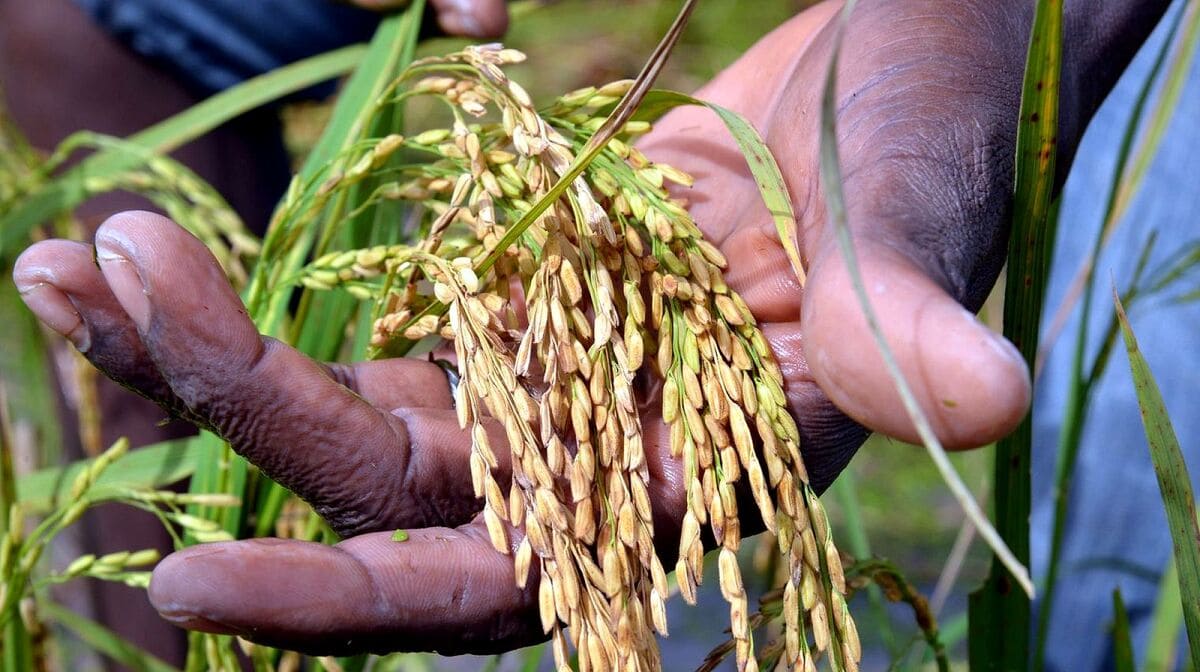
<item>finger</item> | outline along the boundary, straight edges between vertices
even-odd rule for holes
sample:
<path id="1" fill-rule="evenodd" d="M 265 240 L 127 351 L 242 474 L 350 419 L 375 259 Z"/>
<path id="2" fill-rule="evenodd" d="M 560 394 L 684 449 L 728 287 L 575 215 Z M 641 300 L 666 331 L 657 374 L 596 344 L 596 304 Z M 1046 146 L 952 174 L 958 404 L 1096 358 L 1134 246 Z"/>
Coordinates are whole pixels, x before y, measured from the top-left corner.
<path id="1" fill-rule="evenodd" d="M 868 431 L 841 411 L 829 398 L 815 380 L 805 357 L 803 333 L 800 322 L 764 324 L 763 332 L 776 356 L 784 381 L 784 387 L 790 409 L 800 434 L 800 447 L 811 484 L 818 494 L 823 493 L 846 466 L 867 437 Z"/>
<path id="2" fill-rule="evenodd" d="M 190 629 L 239 635 L 260 643 L 315 654 L 345 654 L 369 651 L 435 651 L 445 654 L 502 652 L 543 639 L 536 609 L 536 576 L 522 589 L 516 587 L 512 557 L 495 552 L 484 525 L 475 522 L 456 529 L 434 528 L 409 531 L 406 542 L 393 541 L 391 532 L 361 536 L 332 547 L 315 543 L 274 539 L 261 539 L 196 546 L 170 555 L 155 568 L 148 595 L 153 605 L 168 620 Z"/>
<path id="3" fill-rule="evenodd" d="M 1023 417 L 1030 398 L 1028 375 L 1015 349 L 972 317 L 990 290 L 1003 262 L 1012 194 L 1011 171 L 1024 54 L 1014 16 L 995 3 L 967 2 L 954 4 L 943 19 L 930 19 L 931 2 L 916 2 L 886 12 L 881 4 L 857 16 L 849 27 L 845 44 L 857 45 L 854 57 L 840 60 L 838 126 L 847 212 L 865 283 L 881 327 L 935 432 L 949 448 L 981 445 L 1005 435 Z M 802 311 L 809 364 L 822 387 L 851 416 L 870 427 L 913 441 L 917 436 L 866 326 L 831 227 L 814 226 L 806 241 L 813 266 Z M 824 225 L 826 208 L 819 202 L 808 209 L 811 219 Z M 969 26 L 990 25 L 982 42 Z M 831 49 L 829 31 L 821 36 L 823 53 Z M 768 135 L 784 142 L 782 126 Z M 814 58 L 810 66 L 824 69 L 824 58 Z M 780 104 L 794 104 L 789 90 Z M 989 72 L 986 86 L 977 76 Z"/>
<path id="4" fill-rule="evenodd" d="M 165 218 L 148 213 L 128 213 L 112 217 L 96 233 L 97 258 L 109 287 L 135 327 L 152 361 L 190 416 L 212 428 L 263 471 L 307 500 L 341 535 L 395 527 L 441 524 L 443 515 L 458 523 L 469 513 L 473 499 L 444 512 L 422 503 L 426 486 L 452 487 L 420 480 L 429 470 L 412 468 L 417 462 L 408 426 L 402 418 L 378 409 L 329 377 L 328 370 L 285 345 L 259 335 L 211 254 L 199 241 Z M 397 378 L 395 386 L 406 387 L 410 382 Z M 465 472 L 457 483 L 468 482 Z"/>
<path id="5" fill-rule="evenodd" d="M 436 11 L 439 25 L 447 34 L 473 38 L 494 38 L 502 36 L 507 30 L 509 19 L 505 0 L 432 0 L 432 4 Z"/>
<path id="6" fill-rule="evenodd" d="M 175 412 L 184 410 L 160 374 L 143 346 L 133 323 L 112 293 L 95 261 L 93 247 L 82 243 L 63 240 L 47 240 L 35 244 L 21 254 L 14 266 L 14 282 L 27 306 L 49 327 L 66 338 L 98 368 L 109 377 Z M 391 359 L 356 363 L 328 365 L 329 376 L 384 410 L 403 406 L 448 408 L 452 401 L 445 373 L 438 365 L 413 359 Z"/>
<path id="7" fill-rule="evenodd" d="M 966 448 L 986 444 L 1009 433 L 1026 413 L 1031 395 L 1028 371 L 1022 358 L 1010 343 L 987 328 L 931 278 L 927 270 L 897 251 L 869 239 L 855 242 L 866 289 L 884 335 L 917 400 L 932 424 L 932 429 L 947 448 Z M 824 247 L 813 262 L 803 308 L 804 351 L 813 376 L 834 403 L 854 419 L 868 427 L 911 442 L 920 442 L 868 327 L 839 251 L 833 243 Z"/>
<path id="8" fill-rule="evenodd" d="M 455 525 L 468 521 L 482 509 L 482 500 L 475 498 L 469 467 L 472 444 L 471 431 L 460 428 L 455 410 L 424 408 L 399 408 L 391 413 L 403 423 L 407 431 L 410 455 L 401 492 L 387 494 L 405 511 L 404 519 L 428 521 L 424 524 Z M 489 446 L 497 461 L 493 474 L 497 482 L 506 488 L 510 478 L 511 457 L 503 424 L 491 417 L 480 420 L 487 434 Z M 389 487 L 394 491 L 398 487 L 393 479 Z"/>
<path id="9" fill-rule="evenodd" d="M 27 306 L 46 325 L 67 339 L 96 366 L 112 379 L 165 406 L 180 410 L 172 392 L 149 357 L 132 323 L 110 290 L 94 260 L 92 247 L 82 243 L 60 240 L 47 240 L 31 246 L 15 261 L 13 280 Z"/>
<path id="10" fill-rule="evenodd" d="M 389 410 L 404 407 L 439 408 L 452 408 L 453 400 L 446 371 L 436 364 L 411 358 L 396 358 L 341 364 L 326 364 L 327 371 L 334 380 L 360 395 L 380 409 Z"/>

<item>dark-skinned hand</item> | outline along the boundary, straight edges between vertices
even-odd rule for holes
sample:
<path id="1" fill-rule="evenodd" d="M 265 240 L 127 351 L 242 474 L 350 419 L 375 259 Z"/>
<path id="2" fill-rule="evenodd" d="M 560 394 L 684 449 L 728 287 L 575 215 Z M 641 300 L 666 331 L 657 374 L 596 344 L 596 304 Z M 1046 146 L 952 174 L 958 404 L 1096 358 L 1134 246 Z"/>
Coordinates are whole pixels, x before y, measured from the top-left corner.
<path id="1" fill-rule="evenodd" d="M 94 246 L 60 240 L 38 243 L 21 255 L 14 276 L 27 304 L 48 326 L 70 339 L 102 372 L 228 439 L 238 452 L 309 502 L 346 540 L 335 546 L 265 539 L 203 545 L 174 553 L 155 569 L 149 597 L 164 617 L 187 628 L 242 635 L 255 641 L 318 653 L 372 650 L 501 651 L 541 639 L 535 591 L 515 588 L 511 558 L 492 550 L 467 471 L 469 436 L 458 429 L 445 376 L 436 365 L 411 359 L 323 366 L 258 333 L 204 245 L 164 218 L 143 212 L 115 215 L 96 234 Z M 851 23 L 841 60 L 838 122 L 849 217 L 869 293 L 884 331 L 942 442 L 955 449 L 981 445 L 1004 435 L 1022 418 L 1030 399 L 1028 372 L 1014 349 L 973 318 L 1003 263 L 1023 59 L 1033 3 L 1015 0 L 862 0 Z M 862 442 L 869 428 L 908 440 L 916 438 L 866 327 L 829 229 L 817 171 L 819 102 L 837 4 L 825 3 L 806 11 L 772 33 L 697 95 L 744 113 L 764 132 L 793 194 L 810 278 L 803 292 L 795 280 L 743 159 L 717 119 L 691 108 L 670 113 L 641 144 L 647 155 L 693 173 L 692 214 L 729 260 L 728 280 L 758 315 L 782 365 L 808 468 L 819 488 L 827 487 Z M 1069 1 L 1059 150 L 1066 165 L 1086 121 L 1165 8 L 1167 2 Z M 655 399 L 642 400 L 659 552 L 668 557 L 684 510 L 679 464 L 669 457 Z M 404 544 L 390 540 L 396 528 L 411 530 Z"/>

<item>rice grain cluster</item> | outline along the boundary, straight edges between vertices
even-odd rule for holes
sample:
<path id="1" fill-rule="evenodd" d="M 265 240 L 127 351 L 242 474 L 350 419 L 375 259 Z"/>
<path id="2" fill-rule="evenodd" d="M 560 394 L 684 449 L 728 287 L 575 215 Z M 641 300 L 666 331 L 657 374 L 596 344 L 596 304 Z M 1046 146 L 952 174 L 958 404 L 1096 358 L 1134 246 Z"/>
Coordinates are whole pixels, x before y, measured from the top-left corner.
<path id="1" fill-rule="evenodd" d="M 297 281 L 314 289 L 342 288 L 377 305 L 371 344 L 381 353 L 397 353 L 430 336 L 453 340 L 460 380 L 454 396 L 460 423 L 473 434 L 470 474 L 494 548 L 513 557 L 519 586 L 535 580 L 542 626 L 552 638 L 558 668 L 566 671 L 574 649 L 580 671 L 661 670 L 655 633 L 668 634 L 665 604 L 671 591 L 655 545 L 677 550 L 676 579 L 682 598 L 693 604 L 703 573 L 705 525 L 717 542 L 719 581 L 729 612 L 738 670 L 757 670 L 761 664 L 812 671 L 823 656 L 833 669 L 856 670 L 861 654 L 856 627 L 847 608 L 842 563 L 821 504 L 808 483 L 795 423 L 788 411 L 780 369 L 749 308 L 722 278 L 727 259 L 704 236 L 666 184 L 691 186 L 691 177 L 669 166 L 651 162 L 630 142 L 651 127 L 647 121 L 630 121 L 555 202 L 524 229 L 514 228 L 564 174 L 631 82 L 573 91 L 541 111 L 502 67 L 524 60 L 523 53 L 485 44 L 445 57 L 416 61 L 384 95 L 388 100 L 419 95 L 441 99 L 453 115 L 453 126 L 408 137 L 392 135 L 368 141 L 320 186 L 318 200 L 371 177 L 381 180 L 370 201 L 405 200 L 421 203 L 427 213 L 416 245 L 388 245 L 327 253 L 303 269 Z M 738 557 L 742 520 L 756 515 L 775 536 L 788 571 L 783 591 L 783 641 L 757 657 Z M 677 544 L 656 538 L 643 424 L 659 413 L 669 428 L 669 454 L 683 463 L 687 508 Z M 494 445 L 482 424 L 488 415 L 503 423 L 508 445 Z M 660 385 L 661 410 L 639 405 L 639 390 Z M 511 482 L 499 482 L 495 474 L 502 449 L 511 452 Z M 738 489 L 744 481 L 755 510 L 739 510 Z"/>

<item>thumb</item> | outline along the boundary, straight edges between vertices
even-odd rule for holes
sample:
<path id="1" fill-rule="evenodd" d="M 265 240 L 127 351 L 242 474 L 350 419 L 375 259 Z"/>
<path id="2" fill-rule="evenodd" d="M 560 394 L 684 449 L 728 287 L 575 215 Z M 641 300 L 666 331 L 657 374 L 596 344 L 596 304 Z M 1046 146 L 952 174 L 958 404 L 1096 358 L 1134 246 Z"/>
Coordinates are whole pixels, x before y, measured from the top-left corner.
<path id="1" fill-rule="evenodd" d="M 1024 416 L 1031 398 L 1030 380 L 1025 362 L 1012 344 L 987 328 L 931 278 L 919 264 L 892 247 L 860 237 L 854 242 L 865 288 L 885 338 L 917 400 L 941 442 L 948 448 L 969 448 L 995 441 L 1010 432 Z M 816 381 L 833 402 L 849 416 L 872 429 L 916 444 L 920 441 L 872 335 L 838 246 L 829 236 L 813 259 L 804 301 L 803 328 L 806 359 Z"/>

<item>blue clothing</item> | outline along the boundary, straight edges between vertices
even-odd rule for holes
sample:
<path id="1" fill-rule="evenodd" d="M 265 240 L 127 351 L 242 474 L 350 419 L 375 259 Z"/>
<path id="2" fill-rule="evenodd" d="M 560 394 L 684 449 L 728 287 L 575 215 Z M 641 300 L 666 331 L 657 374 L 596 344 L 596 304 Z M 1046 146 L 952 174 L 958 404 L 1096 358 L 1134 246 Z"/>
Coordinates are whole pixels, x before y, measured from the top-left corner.
<path id="1" fill-rule="evenodd" d="M 1048 648 L 1049 669 L 1061 672 L 1084 672 L 1111 668 L 1112 590 L 1119 586 L 1131 617 L 1137 660 L 1141 660 L 1162 573 L 1173 554 L 1165 514 L 1145 438 L 1124 347 L 1119 340 L 1090 405 L 1069 500 L 1069 513 Z M 1098 263 L 1086 361 L 1091 362 L 1113 314 L 1112 281 L 1125 290 L 1150 231 L 1159 232 L 1147 275 L 1163 270 L 1165 259 L 1185 245 L 1200 239 L 1200 65 L 1193 64 L 1184 92 L 1143 185 Z M 1161 24 L 1089 126 L 1063 193 L 1059 228 L 1043 324 L 1047 326 L 1099 231 L 1116 162 L 1115 149 L 1132 114 L 1136 98 L 1166 34 Z M 1175 304 L 1164 297 L 1134 306 L 1129 316 L 1141 347 L 1161 389 L 1194 480 L 1200 477 L 1200 417 L 1194 405 L 1200 394 L 1200 303 Z M 1071 374 L 1075 335 L 1080 317 L 1078 307 L 1049 357 L 1035 392 L 1034 427 L 1032 546 L 1034 577 L 1044 577 L 1053 523 L 1053 487 L 1057 442 Z M 1195 274 L 1173 294 L 1196 290 Z M 1183 8 L 1177 1 L 1168 17 Z"/>
<path id="2" fill-rule="evenodd" d="M 202 94 L 215 93 L 256 75 L 306 57 L 369 38 L 379 20 L 373 13 L 329 0 L 74 0 L 102 27 L 139 54 L 161 65 Z"/>

